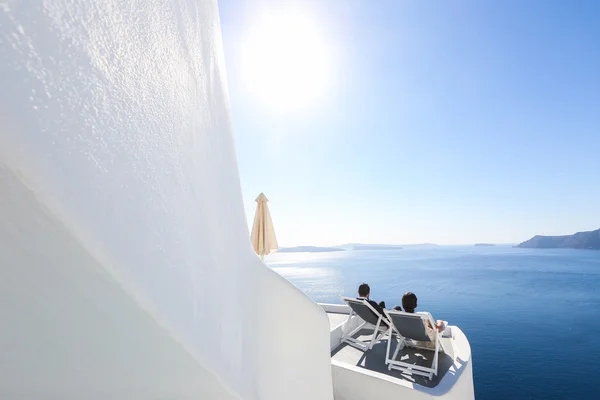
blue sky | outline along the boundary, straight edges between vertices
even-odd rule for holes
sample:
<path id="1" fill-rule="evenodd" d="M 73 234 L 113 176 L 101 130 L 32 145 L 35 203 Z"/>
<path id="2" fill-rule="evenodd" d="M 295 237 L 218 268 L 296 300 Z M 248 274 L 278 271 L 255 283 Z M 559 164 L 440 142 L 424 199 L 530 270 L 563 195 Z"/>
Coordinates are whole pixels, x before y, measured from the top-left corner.
<path id="1" fill-rule="evenodd" d="M 333 245 L 347 242 L 464 244 L 478 242 L 511 243 L 523 241 L 535 234 L 563 234 L 600 228 L 600 3 L 593 1 L 395 1 L 289 0 L 267 1 L 220 0 L 219 4 L 235 139 L 245 206 L 251 226 L 257 194 L 266 193 L 280 245 Z M 279 69 L 291 69 L 281 78 L 275 70 L 261 75 L 256 70 L 280 62 L 280 54 L 293 58 L 297 52 L 301 56 Z M 284 47 L 270 40 L 257 51 L 254 33 L 266 26 L 267 37 L 291 44 Z M 289 92 L 302 91 L 301 101 Z"/>

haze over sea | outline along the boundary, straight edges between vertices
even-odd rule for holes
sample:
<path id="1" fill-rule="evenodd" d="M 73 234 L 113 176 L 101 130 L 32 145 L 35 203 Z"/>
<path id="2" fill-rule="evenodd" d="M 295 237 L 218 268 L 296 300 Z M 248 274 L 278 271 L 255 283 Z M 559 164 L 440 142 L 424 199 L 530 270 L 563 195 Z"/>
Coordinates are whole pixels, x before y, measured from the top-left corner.
<path id="1" fill-rule="evenodd" d="M 354 296 L 358 285 L 363 282 L 370 283 L 372 300 L 384 300 L 388 308 L 400 303 L 402 294 L 407 291 L 415 292 L 419 300 L 419 310 L 432 312 L 434 318 L 446 320 L 462 329 L 468 337 L 472 350 L 476 399 L 481 400 L 522 399 L 598 399 L 598 361 L 600 357 L 600 289 L 600 251 L 553 249 L 520 249 L 507 246 L 481 247 L 445 246 L 431 249 L 373 250 L 324 253 L 276 253 L 265 260 L 271 267 L 302 290 L 316 302 L 341 303 L 339 295 Z"/>

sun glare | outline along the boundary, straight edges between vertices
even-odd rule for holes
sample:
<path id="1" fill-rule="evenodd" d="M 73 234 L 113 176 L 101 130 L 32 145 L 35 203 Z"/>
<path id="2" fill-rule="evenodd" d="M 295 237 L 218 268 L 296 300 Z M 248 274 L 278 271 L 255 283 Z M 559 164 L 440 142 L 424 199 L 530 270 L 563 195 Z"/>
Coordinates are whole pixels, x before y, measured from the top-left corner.
<path id="1" fill-rule="evenodd" d="M 245 81 L 255 96 L 261 101 L 272 107 L 280 109 L 302 109 L 321 101 L 326 93 L 330 77 L 330 52 L 326 44 L 326 39 L 314 21 L 305 16 L 295 14 L 277 13 L 259 19 L 246 36 L 243 44 L 242 67 Z"/>

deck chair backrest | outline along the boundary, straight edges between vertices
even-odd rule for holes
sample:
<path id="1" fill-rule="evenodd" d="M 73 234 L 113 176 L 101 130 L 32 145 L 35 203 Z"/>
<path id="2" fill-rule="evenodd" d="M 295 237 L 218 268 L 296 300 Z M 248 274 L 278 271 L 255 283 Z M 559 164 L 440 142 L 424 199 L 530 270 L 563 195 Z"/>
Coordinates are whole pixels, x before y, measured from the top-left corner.
<path id="1" fill-rule="evenodd" d="M 422 315 L 403 312 L 396 312 L 392 311 L 387 313 L 388 315 L 397 330 L 403 337 L 419 341 L 429 342 L 430 340 L 425 327 L 426 319 L 428 317 Z"/>
<path id="2" fill-rule="evenodd" d="M 368 306 L 364 300 L 353 299 L 344 297 L 343 299 L 351 308 L 354 312 L 356 314 L 365 321 L 373 325 L 377 324 L 379 317 L 379 315 Z"/>

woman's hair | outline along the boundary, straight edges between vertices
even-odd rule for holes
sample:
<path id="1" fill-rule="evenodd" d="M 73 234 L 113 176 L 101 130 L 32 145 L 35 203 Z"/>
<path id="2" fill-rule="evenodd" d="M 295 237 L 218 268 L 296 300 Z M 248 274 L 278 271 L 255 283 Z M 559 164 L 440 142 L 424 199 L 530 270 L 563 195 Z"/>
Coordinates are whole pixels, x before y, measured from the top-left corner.
<path id="1" fill-rule="evenodd" d="M 404 311 L 409 313 L 413 313 L 417 306 L 417 297 L 414 293 L 410 292 L 407 292 L 403 295 L 402 300 L 402 307 Z"/>

